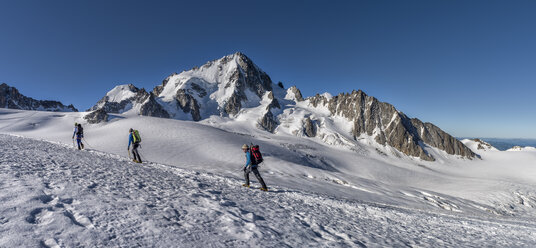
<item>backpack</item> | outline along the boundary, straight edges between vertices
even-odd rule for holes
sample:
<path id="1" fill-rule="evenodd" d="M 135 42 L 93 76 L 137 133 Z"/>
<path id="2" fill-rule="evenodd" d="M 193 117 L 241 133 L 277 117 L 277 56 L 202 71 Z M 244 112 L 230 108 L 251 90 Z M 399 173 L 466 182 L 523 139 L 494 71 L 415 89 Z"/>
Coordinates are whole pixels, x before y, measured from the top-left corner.
<path id="1" fill-rule="evenodd" d="M 250 149 L 251 157 L 251 161 L 252 165 L 257 165 L 263 162 L 262 154 L 261 153 L 259 147 L 259 145 L 252 145 Z"/>
<path id="2" fill-rule="evenodd" d="M 141 141 L 141 135 L 140 137 L 139 132 L 138 130 L 134 130 L 133 135 L 133 139 L 134 143 L 140 143 Z"/>
<path id="3" fill-rule="evenodd" d="M 81 125 L 80 124 L 77 128 L 77 130 L 76 134 L 79 135 L 83 135 L 83 129 Z"/>

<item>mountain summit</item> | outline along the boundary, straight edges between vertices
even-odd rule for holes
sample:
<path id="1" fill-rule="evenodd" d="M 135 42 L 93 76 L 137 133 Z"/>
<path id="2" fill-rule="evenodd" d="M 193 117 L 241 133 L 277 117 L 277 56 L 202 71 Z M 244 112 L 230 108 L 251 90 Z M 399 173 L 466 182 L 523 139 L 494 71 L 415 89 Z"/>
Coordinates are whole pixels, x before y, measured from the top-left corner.
<path id="1" fill-rule="evenodd" d="M 152 92 L 170 113 L 172 117 L 179 117 L 183 114 L 174 110 L 179 107 L 183 113 L 189 114 L 193 120 L 198 120 L 206 118 L 212 115 L 228 116 L 236 115 L 242 107 L 250 107 L 258 104 L 266 92 L 271 91 L 273 86 L 270 77 L 252 62 L 248 57 L 241 53 L 236 53 L 217 60 L 211 61 L 200 67 L 196 67 L 191 70 L 169 76 L 161 85 L 156 87 Z"/>
<path id="2" fill-rule="evenodd" d="M 366 140 L 369 145 L 373 143 L 381 153 L 392 153 L 398 157 L 402 154 L 430 161 L 435 160 L 433 153 L 440 151 L 470 159 L 478 156 L 458 140 L 431 123 L 425 123 L 416 118 L 410 118 L 390 104 L 379 101 L 360 90 L 342 94 L 333 97 L 328 94 L 318 95 L 304 99 L 299 89 L 293 86 L 285 90 L 282 83 L 274 84 L 268 75 L 254 64 L 252 60 L 242 53 L 238 52 L 206 63 L 200 67 L 170 75 L 149 93 L 130 84 L 118 86 L 109 91 L 90 111 L 100 111 L 90 116 L 106 116 L 105 113 L 133 114 L 157 117 L 196 121 L 214 118 L 225 118 L 225 122 L 246 121 L 265 131 L 276 133 L 296 135 L 319 140 L 330 145 L 357 146 Z M 101 120 L 90 120 L 96 122 Z"/>

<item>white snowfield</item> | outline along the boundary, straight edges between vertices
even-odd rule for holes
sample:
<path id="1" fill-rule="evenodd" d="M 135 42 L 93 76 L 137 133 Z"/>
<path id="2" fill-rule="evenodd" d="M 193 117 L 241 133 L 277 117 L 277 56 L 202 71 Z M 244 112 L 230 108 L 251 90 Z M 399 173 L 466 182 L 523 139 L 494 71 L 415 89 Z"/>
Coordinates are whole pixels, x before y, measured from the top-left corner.
<path id="1" fill-rule="evenodd" d="M 536 247 L 536 152 L 530 150 L 503 152 L 494 150 L 478 151 L 483 160 L 465 160 L 431 149 L 440 160 L 431 162 L 380 152 L 374 146 L 356 142 L 354 146 L 329 144 L 320 139 L 309 139 L 282 132 L 273 135 L 241 122 L 218 122 L 217 117 L 201 123 L 137 116 L 117 115 L 107 124 L 85 125 L 81 118 L 86 113 L 56 113 L 0 109 L 0 163 L 0 247 L 139 247 L 443 247 L 482 247 Z M 259 169 L 271 191 L 261 192 L 255 177 L 251 175 L 253 188 L 241 187 L 244 157 L 240 145 L 252 142 L 260 145 L 266 161 Z M 130 162 L 127 156 L 128 131 L 131 127 L 139 130 L 143 140 L 140 152 L 151 163 L 138 164 Z M 74 122 L 83 122 L 87 150 L 80 151 L 74 148 L 71 140 Z M 470 140 L 463 141 L 471 147 Z"/>

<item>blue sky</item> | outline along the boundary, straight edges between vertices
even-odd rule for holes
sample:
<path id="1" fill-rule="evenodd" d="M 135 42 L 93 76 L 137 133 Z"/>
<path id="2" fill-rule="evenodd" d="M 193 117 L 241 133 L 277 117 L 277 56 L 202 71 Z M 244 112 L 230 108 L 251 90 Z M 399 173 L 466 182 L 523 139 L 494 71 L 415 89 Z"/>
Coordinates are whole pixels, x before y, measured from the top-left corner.
<path id="1" fill-rule="evenodd" d="M 297 85 L 306 97 L 323 92 L 334 94 L 358 89 L 389 103 L 410 116 L 435 124 L 455 136 L 523 138 L 536 138 L 536 28 L 536 1 L 265 1 L 32 1 L 26 0 L 14 1 L 0 0 L 0 81 L 16 87 L 25 95 L 38 99 L 51 99 L 73 104 L 81 110 L 89 108 L 117 84 L 131 83 L 150 90 L 173 72 L 179 72 L 238 51 L 245 53 L 276 81 L 282 81 L 286 86 Z"/>

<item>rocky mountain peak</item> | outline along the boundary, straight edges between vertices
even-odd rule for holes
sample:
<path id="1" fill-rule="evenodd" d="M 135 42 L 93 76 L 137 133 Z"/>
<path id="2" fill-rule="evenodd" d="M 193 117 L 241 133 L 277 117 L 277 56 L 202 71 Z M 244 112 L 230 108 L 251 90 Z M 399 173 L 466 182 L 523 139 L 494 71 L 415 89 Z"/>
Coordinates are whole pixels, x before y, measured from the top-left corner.
<path id="1" fill-rule="evenodd" d="M 354 91 L 350 93 L 342 93 L 336 96 L 329 98 L 323 95 L 317 95 L 307 99 L 313 107 L 322 106 L 327 107 L 333 116 L 340 116 L 345 118 L 353 123 L 352 135 L 356 138 L 362 135 L 372 136 L 380 145 L 388 145 L 407 155 L 422 158 L 420 159 L 431 161 L 436 160 L 425 149 L 426 145 L 446 151 L 448 154 L 457 155 L 468 158 L 474 158 L 476 155 L 462 143 L 437 127 L 430 123 L 424 123 L 415 118 L 411 119 L 401 112 L 397 111 L 395 107 L 385 102 L 381 102 L 377 99 L 366 94 L 362 90 Z"/>
<path id="2" fill-rule="evenodd" d="M 125 84 L 123 85 L 119 85 L 115 87 L 106 94 L 102 99 L 97 102 L 97 104 L 90 108 L 88 111 L 94 111 L 99 109 L 103 109 L 107 113 L 123 113 L 130 110 L 134 105 L 142 103 L 149 97 L 149 93 L 146 92 L 144 88 L 139 89 L 132 84 Z"/>
<path id="3" fill-rule="evenodd" d="M 291 86 L 288 90 L 287 88 L 287 93 L 285 97 L 285 99 L 292 100 L 299 102 L 304 101 L 303 97 L 300 90 L 295 86 Z"/>
<path id="4" fill-rule="evenodd" d="M 255 65 L 252 60 L 242 53 L 239 52 L 234 54 L 228 55 L 216 60 L 210 61 L 203 65 L 188 71 L 184 71 L 179 74 L 174 74 L 165 79 L 161 85 L 156 87 L 153 92 L 163 104 L 167 105 L 165 109 L 171 109 L 180 108 L 183 113 L 169 113 L 175 118 L 180 118 L 184 113 L 189 114 L 192 120 L 198 120 L 209 117 L 211 115 L 234 116 L 245 106 L 258 105 L 265 93 L 272 90 L 272 82 L 269 76 Z"/>

